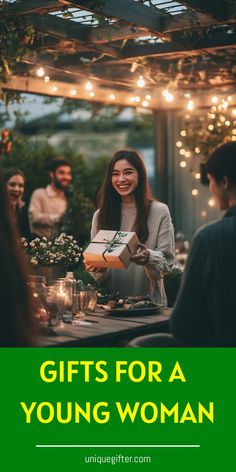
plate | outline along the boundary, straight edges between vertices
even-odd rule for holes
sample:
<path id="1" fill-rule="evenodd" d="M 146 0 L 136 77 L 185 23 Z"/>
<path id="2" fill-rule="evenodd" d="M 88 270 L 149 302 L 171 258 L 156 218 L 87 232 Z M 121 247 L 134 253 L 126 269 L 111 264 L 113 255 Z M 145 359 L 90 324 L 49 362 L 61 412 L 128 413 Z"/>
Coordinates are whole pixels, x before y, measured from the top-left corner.
<path id="1" fill-rule="evenodd" d="M 115 315 L 120 316 L 120 315 L 124 316 L 129 316 L 150 315 L 154 314 L 165 306 L 161 305 L 155 305 L 157 306 L 149 307 L 145 307 L 129 309 L 119 308 L 104 308 L 103 312 L 110 315 Z"/>

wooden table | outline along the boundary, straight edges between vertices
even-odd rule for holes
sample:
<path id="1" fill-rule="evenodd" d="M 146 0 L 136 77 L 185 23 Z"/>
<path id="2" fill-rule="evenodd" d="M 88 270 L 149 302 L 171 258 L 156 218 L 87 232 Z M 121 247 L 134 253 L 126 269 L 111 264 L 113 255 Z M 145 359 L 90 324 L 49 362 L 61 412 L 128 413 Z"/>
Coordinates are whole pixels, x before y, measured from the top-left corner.
<path id="1" fill-rule="evenodd" d="M 85 316 L 85 321 L 92 324 L 74 326 L 64 323 L 64 327 L 54 328 L 50 333 L 48 328 L 41 332 L 38 340 L 40 347 L 96 347 L 100 346 L 107 347 L 118 347 L 125 346 L 127 342 L 135 337 L 156 332 L 168 332 L 168 322 L 171 310 L 169 309 L 161 309 L 155 314 L 150 315 L 128 316 L 116 316 L 98 310 L 91 314 Z"/>

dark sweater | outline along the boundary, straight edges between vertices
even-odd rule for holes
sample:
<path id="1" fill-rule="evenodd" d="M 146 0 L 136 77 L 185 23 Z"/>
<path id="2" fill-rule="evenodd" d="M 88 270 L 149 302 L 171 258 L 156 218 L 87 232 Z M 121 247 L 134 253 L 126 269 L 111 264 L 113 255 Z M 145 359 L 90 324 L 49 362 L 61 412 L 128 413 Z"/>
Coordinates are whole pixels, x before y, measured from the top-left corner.
<path id="1" fill-rule="evenodd" d="M 223 219 L 214 223 L 210 224 L 199 230 L 194 239 L 187 263 L 180 291 L 171 318 L 171 329 L 175 337 L 184 344 L 199 346 L 236 346 L 236 204 L 225 215 Z"/>

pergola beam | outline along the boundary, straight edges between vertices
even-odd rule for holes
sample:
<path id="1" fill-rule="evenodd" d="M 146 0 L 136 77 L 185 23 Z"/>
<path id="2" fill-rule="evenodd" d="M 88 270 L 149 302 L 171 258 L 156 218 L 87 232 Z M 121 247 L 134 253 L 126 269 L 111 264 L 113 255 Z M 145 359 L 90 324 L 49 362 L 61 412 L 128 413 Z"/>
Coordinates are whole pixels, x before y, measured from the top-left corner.
<path id="1" fill-rule="evenodd" d="M 222 0 L 180 0 L 180 3 L 188 7 L 193 9 L 210 15 L 214 18 L 221 19 L 225 19 L 229 18 L 232 13 L 232 9 L 228 1 Z"/>
<path id="2" fill-rule="evenodd" d="M 164 18 L 170 16 L 161 10 L 153 9 L 143 4 L 138 3 L 132 0 L 102 0 L 100 3 L 93 0 L 74 0 L 72 1 L 62 0 L 63 4 L 68 6 L 80 8 L 96 14 L 111 18 L 115 18 L 137 26 L 146 28 L 150 31 L 157 32 L 162 32 Z"/>
<path id="3" fill-rule="evenodd" d="M 25 15 L 33 13 L 44 14 L 48 12 L 49 11 L 56 11 L 62 9 L 64 6 L 62 0 L 30 0 L 32 1 L 26 0 L 17 0 L 19 1 L 13 4 L 9 4 L 9 7 L 13 10 L 15 14 L 21 15 Z"/>

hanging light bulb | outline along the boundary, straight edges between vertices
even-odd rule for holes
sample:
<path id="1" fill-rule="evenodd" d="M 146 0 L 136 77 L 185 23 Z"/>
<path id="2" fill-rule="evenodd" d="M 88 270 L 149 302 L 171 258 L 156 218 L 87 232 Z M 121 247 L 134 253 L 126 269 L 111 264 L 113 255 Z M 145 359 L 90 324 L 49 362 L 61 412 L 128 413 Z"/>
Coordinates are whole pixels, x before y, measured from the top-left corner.
<path id="1" fill-rule="evenodd" d="M 136 95 L 135 100 L 138 104 L 139 103 L 141 99 L 138 95 L 137 97 Z"/>
<path id="2" fill-rule="evenodd" d="M 200 154 L 200 152 L 201 152 L 199 147 L 195 147 L 195 152 L 196 154 Z"/>
<path id="3" fill-rule="evenodd" d="M 187 164 L 186 161 L 181 161 L 180 163 L 180 167 L 183 168 L 185 168 Z"/>
<path id="4" fill-rule="evenodd" d="M 208 199 L 208 204 L 210 207 L 214 207 L 215 203 L 215 200 L 214 199 L 210 199 L 209 201 Z"/>
<path id="5" fill-rule="evenodd" d="M 185 149 L 180 149 L 179 153 L 180 151 L 180 155 L 185 155 L 185 151 L 186 153 Z"/>
<path id="6" fill-rule="evenodd" d="M 213 104 L 217 104 L 218 102 L 219 101 L 217 96 L 213 96 L 211 100 Z"/>
<path id="7" fill-rule="evenodd" d="M 76 96 L 77 92 L 76 89 L 71 89 L 70 91 L 70 95 L 75 96 Z"/>
<path id="8" fill-rule="evenodd" d="M 92 99 L 95 95 L 94 91 L 90 91 L 89 94 L 89 95 Z"/>
<path id="9" fill-rule="evenodd" d="M 199 192 L 198 193 L 198 188 L 197 190 L 196 188 L 192 190 L 192 194 L 193 196 L 197 196 Z"/>
<path id="10" fill-rule="evenodd" d="M 140 75 L 138 80 L 137 81 L 137 86 L 141 88 L 142 88 L 144 87 L 146 83 L 142 75 Z"/>
<path id="11" fill-rule="evenodd" d="M 131 103 L 134 103 L 136 101 L 134 96 L 131 96 L 130 99 L 129 99 Z"/>
<path id="12" fill-rule="evenodd" d="M 93 86 L 91 82 L 89 81 L 87 81 L 85 85 L 86 90 L 88 91 L 92 91 L 93 90 Z"/>
<path id="13" fill-rule="evenodd" d="M 228 102 L 231 102 L 232 100 L 232 96 L 228 96 L 227 99 Z"/>
<path id="14" fill-rule="evenodd" d="M 44 79 L 44 80 L 47 84 L 50 80 L 50 77 L 49 76 L 45 76 Z"/>
<path id="15" fill-rule="evenodd" d="M 228 126 L 232 125 L 231 124 L 231 123 L 228 119 L 226 122 L 225 120 L 225 125 Z"/>
<path id="16" fill-rule="evenodd" d="M 212 124 L 208 126 L 208 130 L 211 131 L 215 130 L 214 129 L 214 126 Z"/>
<path id="17" fill-rule="evenodd" d="M 191 156 L 191 153 L 188 151 L 185 152 L 185 157 L 188 158 Z"/>
<path id="18" fill-rule="evenodd" d="M 187 134 L 186 130 L 181 130 L 181 134 L 180 132 L 181 136 L 186 137 L 187 135 Z"/>
<path id="19" fill-rule="evenodd" d="M 166 100 L 167 102 L 171 102 L 175 99 L 174 98 L 173 94 L 169 92 L 169 91 L 165 89 L 166 90 L 163 90 L 162 94 Z"/>
<path id="20" fill-rule="evenodd" d="M 232 109 L 232 114 L 235 118 L 236 116 L 236 109 L 234 109 L 236 108 Z"/>
<path id="21" fill-rule="evenodd" d="M 193 100 L 189 100 L 187 105 L 186 108 L 190 111 L 192 111 L 194 108 L 194 104 Z"/>
<path id="22" fill-rule="evenodd" d="M 114 99 L 115 101 L 116 96 L 114 94 L 110 94 L 109 97 L 109 99 L 113 101 Z"/>
<path id="23" fill-rule="evenodd" d="M 51 89 L 52 92 L 56 93 L 58 91 L 58 87 L 56 86 L 52 86 Z"/>
<path id="24" fill-rule="evenodd" d="M 177 141 L 176 144 L 177 147 L 182 147 L 182 142 L 181 141 Z"/>
<path id="25" fill-rule="evenodd" d="M 149 103 L 147 100 L 144 100 L 142 103 L 142 104 L 144 107 L 148 107 Z"/>
<path id="26" fill-rule="evenodd" d="M 201 174 L 198 172 L 196 172 L 194 177 L 195 177 L 196 180 L 199 180 L 201 178 Z"/>
<path id="27" fill-rule="evenodd" d="M 37 69 L 36 73 L 38 77 L 44 77 L 45 73 L 45 71 L 43 67 L 41 67 Z"/>
<path id="28" fill-rule="evenodd" d="M 190 99 L 191 97 L 190 93 L 186 93 L 185 92 L 184 97 Z"/>
<path id="29" fill-rule="evenodd" d="M 152 95 L 147 94 L 145 97 L 146 100 L 149 101 L 150 101 L 152 97 L 150 96 Z"/>

